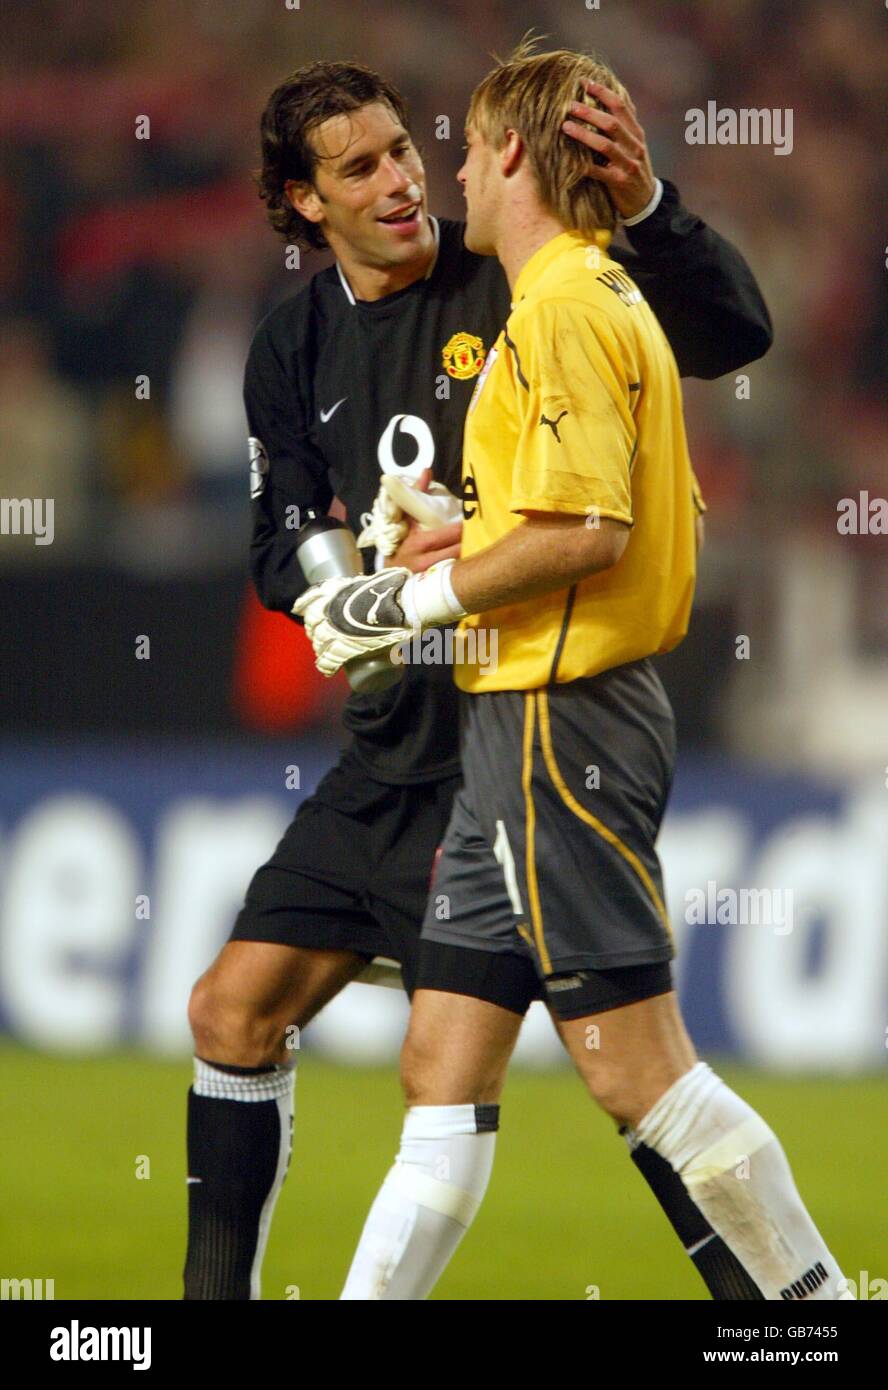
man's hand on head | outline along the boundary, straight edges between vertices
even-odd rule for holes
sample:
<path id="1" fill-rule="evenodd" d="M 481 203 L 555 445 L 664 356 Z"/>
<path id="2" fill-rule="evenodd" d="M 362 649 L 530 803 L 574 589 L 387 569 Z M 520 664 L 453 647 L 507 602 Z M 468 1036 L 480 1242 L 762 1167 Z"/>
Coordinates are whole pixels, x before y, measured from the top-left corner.
<path id="1" fill-rule="evenodd" d="M 588 95 L 607 109 L 578 102 L 571 103 L 570 117 L 562 124 L 562 130 L 593 151 L 605 157 L 608 164 L 589 163 L 588 176 L 606 185 L 618 211 L 624 219 L 636 216 L 647 207 L 655 193 L 656 183 L 643 130 L 638 121 L 634 104 L 628 95 L 625 100 L 601 84 L 588 81 L 584 84 Z"/>

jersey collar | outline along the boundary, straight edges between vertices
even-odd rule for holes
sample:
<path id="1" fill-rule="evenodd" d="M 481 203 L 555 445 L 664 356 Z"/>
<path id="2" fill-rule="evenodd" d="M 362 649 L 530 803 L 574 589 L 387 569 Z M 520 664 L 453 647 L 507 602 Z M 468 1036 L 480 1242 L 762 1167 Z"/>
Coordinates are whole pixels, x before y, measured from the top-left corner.
<path id="1" fill-rule="evenodd" d="M 542 276 L 552 263 L 567 250 L 578 247 L 584 248 L 595 243 L 601 251 L 606 251 L 612 237 L 608 231 L 601 229 L 594 233 L 593 242 L 580 233 L 573 231 L 565 231 L 550 239 L 533 254 L 520 270 L 514 286 L 512 298 L 513 309 L 525 295 L 532 285 Z"/>
<path id="2" fill-rule="evenodd" d="M 428 269 L 423 279 L 430 280 L 436 266 L 440 248 L 440 230 L 438 220 L 429 213 L 429 219 L 432 226 L 434 239 L 434 253 Z M 340 281 L 349 303 L 354 307 L 357 302 L 340 263 L 336 260 L 336 266 Z"/>

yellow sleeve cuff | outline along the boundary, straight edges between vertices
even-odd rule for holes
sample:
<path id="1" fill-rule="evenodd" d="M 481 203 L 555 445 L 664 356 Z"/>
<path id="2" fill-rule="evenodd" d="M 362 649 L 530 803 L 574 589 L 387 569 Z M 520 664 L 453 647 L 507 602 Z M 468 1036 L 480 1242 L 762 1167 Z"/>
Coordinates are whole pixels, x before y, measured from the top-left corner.
<path id="1" fill-rule="evenodd" d="M 519 498 L 512 499 L 510 511 L 521 514 L 530 511 L 543 514 L 574 515 L 580 517 L 596 516 L 600 518 L 617 520 L 631 527 L 634 526 L 634 517 L 624 510 L 587 506 L 580 509 L 574 501 L 566 502 L 550 498 Z"/>

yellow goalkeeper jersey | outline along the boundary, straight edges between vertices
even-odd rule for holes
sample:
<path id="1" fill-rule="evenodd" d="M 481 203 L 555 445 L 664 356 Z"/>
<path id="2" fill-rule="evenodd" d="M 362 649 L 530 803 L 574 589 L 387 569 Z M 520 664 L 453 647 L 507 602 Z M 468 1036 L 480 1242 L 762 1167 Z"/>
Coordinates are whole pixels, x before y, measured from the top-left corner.
<path id="1" fill-rule="evenodd" d="M 523 523 L 527 512 L 559 513 L 617 519 L 632 528 L 619 564 L 563 590 L 466 618 L 461 627 L 497 629 L 498 661 L 457 665 L 456 682 L 465 691 L 530 689 L 577 679 L 675 647 L 687 631 L 695 581 L 695 510 L 705 510 L 691 467 L 684 428 L 679 376 L 672 351 L 656 317 L 627 273 L 599 247 L 568 231 L 553 238 L 532 256 L 518 275 L 510 318 L 489 354 L 470 404 L 464 436 L 462 557 L 472 556 Z M 469 639 L 459 647 L 465 655 L 480 646 Z"/>

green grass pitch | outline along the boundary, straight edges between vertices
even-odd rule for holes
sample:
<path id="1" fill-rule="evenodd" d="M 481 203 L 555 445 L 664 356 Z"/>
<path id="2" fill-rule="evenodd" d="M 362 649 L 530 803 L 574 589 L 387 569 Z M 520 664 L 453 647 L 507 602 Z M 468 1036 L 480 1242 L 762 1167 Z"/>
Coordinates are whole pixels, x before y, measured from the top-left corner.
<path id="1" fill-rule="evenodd" d="M 2 1128 L 0 1262 L 1 1277 L 54 1279 L 56 1299 L 178 1299 L 185 1237 L 184 1115 L 191 1063 L 118 1053 L 104 1058 L 55 1058 L 6 1045 L 0 1049 L 0 1124 Z M 494 1172 L 486 1203 L 434 1296 L 454 1300 L 584 1300 L 594 1287 L 602 1300 L 703 1298 L 708 1296 L 614 1131 L 568 1071 L 545 1075 L 515 1071 L 506 1090 Z M 336 1299 L 367 1209 L 398 1145 L 401 1109 L 395 1070 L 355 1070 L 331 1066 L 306 1053 L 299 1060 L 294 1158 L 276 1213 L 265 1263 L 263 1298 Z M 775 1078 L 730 1066 L 720 1071 L 767 1119 L 782 1138 L 803 1197 L 848 1277 L 888 1278 L 884 1135 L 888 1132 L 888 1085 L 878 1076 L 851 1079 Z M 151 1177 L 135 1175 L 147 1157 Z"/>

